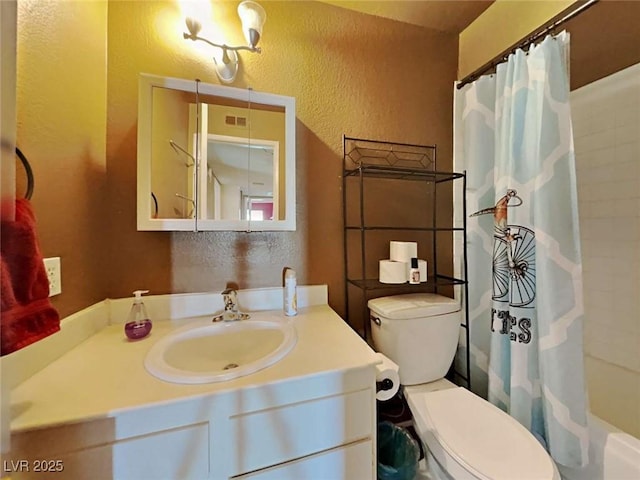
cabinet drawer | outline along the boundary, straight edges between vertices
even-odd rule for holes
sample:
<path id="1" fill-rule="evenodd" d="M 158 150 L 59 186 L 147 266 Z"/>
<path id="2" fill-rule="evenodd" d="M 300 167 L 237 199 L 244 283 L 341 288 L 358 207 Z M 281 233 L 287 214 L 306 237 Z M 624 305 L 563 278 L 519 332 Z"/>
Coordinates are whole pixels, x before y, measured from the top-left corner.
<path id="1" fill-rule="evenodd" d="M 232 468 L 232 475 L 245 473 L 292 460 L 359 440 L 371 437 L 374 424 L 374 397 L 372 388 L 342 395 L 333 396 L 237 416 L 231 418 L 231 430 L 236 441 L 235 457 Z"/>
<path id="2" fill-rule="evenodd" d="M 298 480 L 302 479 L 309 480 L 355 480 L 375 479 L 373 464 L 372 450 L 373 446 L 371 440 L 366 440 L 334 449 L 280 465 L 233 478 L 239 480 Z"/>
<path id="3" fill-rule="evenodd" d="M 17 480 L 29 479 L 38 480 L 83 480 L 87 479 L 102 480 L 178 479 L 183 480 L 189 479 L 200 480 L 209 477 L 209 424 L 199 424 L 183 428 L 143 436 L 65 453 L 48 454 L 43 452 L 36 458 L 28 460 L 29 465 L 35 465 L 36 460 L 43 459 L 60 462 L 49 472 L 35 472 L 32 468 L 12 473 L 11 478 Z M 54 470 L 59 466 L 61 471 Z"/>

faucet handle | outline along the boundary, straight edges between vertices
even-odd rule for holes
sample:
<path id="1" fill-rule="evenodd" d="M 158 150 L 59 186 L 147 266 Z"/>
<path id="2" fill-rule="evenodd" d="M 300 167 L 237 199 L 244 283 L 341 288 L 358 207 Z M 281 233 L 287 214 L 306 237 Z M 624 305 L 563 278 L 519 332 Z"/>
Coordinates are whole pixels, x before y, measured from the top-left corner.
<path id="1" fill-rule="evenodd" d="M 226 288 L 222 293 L 224 301 L 224 306 L 225 310 L 237 310 L 237 291 L 232 288 Z"/>

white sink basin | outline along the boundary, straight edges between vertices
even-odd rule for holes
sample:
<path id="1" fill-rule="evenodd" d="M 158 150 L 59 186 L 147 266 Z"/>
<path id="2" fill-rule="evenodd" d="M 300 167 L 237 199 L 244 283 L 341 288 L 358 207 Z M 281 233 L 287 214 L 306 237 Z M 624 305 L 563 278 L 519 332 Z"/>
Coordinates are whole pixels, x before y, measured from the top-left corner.
<path id="1" fill-rule="evenodd" d="M 145 367 L 149 373 L 160 379 L 174 383 L 193 384 L 220 382 L 251 374 L 274 364 L 286 356 L 293 348 L 297 339 L 295 329 L 290 319 L 268 318 L 226 322 L 201 322 L 183 327 L 160 339 L 150 350 L 145 359 Z"/>

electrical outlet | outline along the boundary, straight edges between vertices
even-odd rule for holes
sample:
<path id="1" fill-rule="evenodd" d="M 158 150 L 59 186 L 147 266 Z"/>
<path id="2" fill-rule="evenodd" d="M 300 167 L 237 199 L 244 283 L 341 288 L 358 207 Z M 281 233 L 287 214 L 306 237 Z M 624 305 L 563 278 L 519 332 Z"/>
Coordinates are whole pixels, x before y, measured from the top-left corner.
<path id="1" fill-rule="evenodd" d="M 49 282 L 49 297 L 57 295 L 62 292 L 61 283 L 61 266 L 60 257 L 53 257 L 44 259 L 44 263 L 48 278 Z"/>

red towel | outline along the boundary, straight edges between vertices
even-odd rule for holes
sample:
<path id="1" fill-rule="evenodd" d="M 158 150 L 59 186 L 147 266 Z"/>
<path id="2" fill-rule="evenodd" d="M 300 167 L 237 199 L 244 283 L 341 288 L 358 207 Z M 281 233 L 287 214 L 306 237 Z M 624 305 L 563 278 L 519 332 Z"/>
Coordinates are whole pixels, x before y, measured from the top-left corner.
<path id="1" fill-rule="evenodd" d="M 30 203 L 25 199 L 16 199 L 15 220 L 2 219 L 0 227 L 0 279 L 1 283 L 0 300 L 1 305 L 0 322 L 0 356 L 6 355 L 31 344 L 58 331 L 60 327 L 59 315 L 49 301 L 49 283 L 36 237 L 35 218 Z"/>

